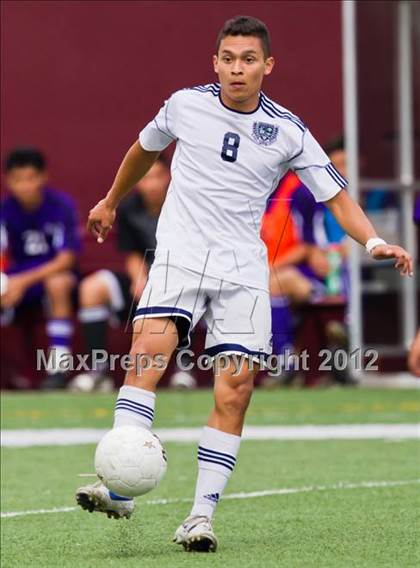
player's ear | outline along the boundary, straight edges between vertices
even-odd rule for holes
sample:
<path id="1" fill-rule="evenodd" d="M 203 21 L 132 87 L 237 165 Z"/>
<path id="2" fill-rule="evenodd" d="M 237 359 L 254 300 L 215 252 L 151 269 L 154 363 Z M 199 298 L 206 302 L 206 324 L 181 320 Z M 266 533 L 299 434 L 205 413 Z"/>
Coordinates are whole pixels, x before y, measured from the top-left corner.
<path id="1" fill-rule="evenodd" d="M 217 55 L 213 55 L 213 65 L 215 73 L 218 73 L 218 59 Z"/>
<path id="2" fill-rule="evenodd" d="M 274 57 L 270 56 L 265 61 L 265 66 L 264 75 L 268 75 L 271 74 L 272 71 L 275 63 Z"/>

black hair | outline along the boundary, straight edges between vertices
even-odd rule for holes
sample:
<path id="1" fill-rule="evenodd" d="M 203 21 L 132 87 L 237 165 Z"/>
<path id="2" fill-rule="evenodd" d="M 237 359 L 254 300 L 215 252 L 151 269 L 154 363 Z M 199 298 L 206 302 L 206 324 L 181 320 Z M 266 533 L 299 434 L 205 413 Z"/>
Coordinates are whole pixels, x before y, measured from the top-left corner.
<path id="1" fill-rule="evenodd" d="M 261 21 L 255 18 L 247 16 L 237 16 L 226 21 L 223 26 L 218 35 L 216 45 L 216 53 L 218 53 L 222 39 L 228 36 L 249 36 L 258 37 L 261 41 L 265 59 L 271 55 L 270 36 L 266 25 Z"/>
<path id="2" fill-rule="evenodd" d="M 41 172 L 45 171 L 46 167 L 46 161 L 44 155 L 37 148 L 31 147 L 18 147 L 11 151 L 6 157 L 4 161 L 4 169 L 7 173 L 14 168 L 20 168 L 30 166 Z"/>
<path id="3" fill-rule="evenodd" d="M 345 142 L 344 137 L 343 135 L 339 135 L 332 138 L 325 144 L 324 149 L 324 150 L 328 156 L 329 155 L 336 151 L 340 151 L 345 150 Z"/>

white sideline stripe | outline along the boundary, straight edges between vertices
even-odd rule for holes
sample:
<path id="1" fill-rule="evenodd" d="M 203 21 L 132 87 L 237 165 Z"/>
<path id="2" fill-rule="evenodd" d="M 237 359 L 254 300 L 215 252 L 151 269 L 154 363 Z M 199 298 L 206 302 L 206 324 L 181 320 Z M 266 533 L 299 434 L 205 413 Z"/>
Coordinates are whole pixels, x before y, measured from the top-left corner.
<path id="1" fill-rule="evenodd" d="M 12 512 L 7 512 L 1 513 L 1 518 L 7 518 L 30 515 L 39 514 L 61 513 L 74 511 L 78 507 L 59 507 L 61 508 L 44 509 L 32 510 Z"/>
<path id="2" fill-rule="evenodd" d="M 248 440 L 333 440 L 382 439 L 420 439 L 420 424 L 347 424 L 343 425 L 313 425 L 291 426 L 246 426 L 243 433 L 243 439 Z M 4 447 L 22 447 L 60 445 L 87 444 L 97 443 L 107 431 L 103 429 L 83 428 L 65 428 L 61 429 L 37 429 L 3 430 L 0 444 Z M 201 428 L 165 428 L 154 430 L 163 442 L 197 442 L 201 434 Z"/>
<path id="3" fill-rule="evenodd" d="M 342 482 L 333 485 L 317 486 L 311 486 L 296 488 L 283 488 L 259 491 L 234 493 L 223 496 L 222 500 L 230 500 L 256 498 L 268 496 L 284 495 L 302 493 L 323 491 L 336 490 L 383 488 L 395 487 L 416 484 L 420 484 L 420 479 L 412 480 L 388 481 L 369 481 L 357 483 L 348 483 Z M 43 509 L 22 511 L 8 512 L 1 513 L 1 518 L 7 518 L 40 514 L 61 513 L 75 511 L 80 507 L 59 507 L 61 508 Z M 193 498 L 176 498 L 172 499 L 158 499 L 145 501 L 143 504 L 150 505 L 164 505 L 193 502 Z"/>

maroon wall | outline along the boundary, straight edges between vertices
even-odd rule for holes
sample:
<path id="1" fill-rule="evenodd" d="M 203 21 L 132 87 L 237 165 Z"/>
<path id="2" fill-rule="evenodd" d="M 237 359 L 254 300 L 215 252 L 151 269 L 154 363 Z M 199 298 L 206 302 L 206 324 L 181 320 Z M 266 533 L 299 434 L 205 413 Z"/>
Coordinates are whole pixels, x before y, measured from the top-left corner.
<path id="1" fill-rule="evenodd" d="M 358 2 L 357 7 L 358 85 L 359 113 L 359 129 L 360 149 L 363 160 L 362 176 L 373 178 L 397 178 L 399 173 L 398 162 L 398 141 L 399 137 L 398 116 L 398 3 L 385 0 L 372 1 Z M 420 3 L 412 2 L 412 46 L 413 86 L 414 149 L 416 160 L 416 176 L 420 177 Z"/>
<path id="2" fill-rule="evenodd" d="M 144 123 L 150 119 L 168 95 L 180 87 L 206 83 L 215 79 L 210 63 L 216 35 L 224 20 L 237 14 L 251 14 L 264 20 L 271 30 L 273 49 L 277 62 L 275 73 L 266 81 L 265 90 L 270 96 L 302 117 L 321 142 L 341 130 L 342 123 L 340 3 L 335 1 L 230 2 L 208 1 L 195 2 L 173 1 L 147 2 L 61 1 L 37 2 L 20 0 L 2 2 L 2 153 L 17 144 L 28 143 L 40 146 L 49 156 L 51 176 L 55 185 L 68 191 L 77 198 L 82 218 L 107 189 L 124 152 Z M 84 268 L 115 263 L 111 242 L 100 249 L 88 240 L 84 258 Z"/>

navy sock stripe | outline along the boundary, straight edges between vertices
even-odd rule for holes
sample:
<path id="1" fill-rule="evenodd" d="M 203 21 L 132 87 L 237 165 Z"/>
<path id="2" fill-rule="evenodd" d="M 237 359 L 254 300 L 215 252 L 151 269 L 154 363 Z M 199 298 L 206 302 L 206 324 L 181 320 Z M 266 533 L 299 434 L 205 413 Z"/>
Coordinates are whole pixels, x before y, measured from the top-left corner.
<path id="1" fill-rule="evenodd" d="M 121 401 L 117 401 L 115 408 L 119 406 L 128 406 L 128 407 L 148 415 L 151 418 L 153 418 L 154 414 L 153 410 L 149 410 L 140 406 L 135 406 L 135 405 L 128 402 Z"/>
<path id="2" fill-rule="evenodd" d="M 121 404 L 116 404 L 115 409 L 116 410 L 124 409 L 125 410 L 130 410 L 146 417 L 150 420 L 153 421 L 154 417 L 154 415 L 147 412 L 141 409 L 139 409 L 125 403 L 119 403 Z"/>
<path id="3" fill-rule="evenodd" d="M 226 460 L 220 459 L 222 458 L 217 458 L 217 456 L 212 456 L 205 454 L 200 454 L 199 452 L 198 456 L 198 460 L 209 461 L 209 460 L 224 466 L 232 470 L 235 466 L 235 463 L 232 463 Z"/>
<path id="4" fill-rule="evenodd" d="M 61 336 L 54 334 L 46 334 L 49 336 L 52 346 L 57 346 L 70 347 L 71 337 L 65 336 Z"/>
<path id="5" fill-rule="evenodd" d="M 123 397 L 119 397 L 116 402 L 121 401 L 128 402 L 137 406 L 141 406 L 142 407 L 151 410 L 149 411 L 153 411 L 153 408 L 146 405 L 142 403 L 140 403 L 131 399 L 128 399 Z"/>
<path id="6" fill-rule="evenodd" d="M 122 399 L 118 399 L 116 403 L 116 405 L 121 404 L 129 405 L 136 409 L 141 410 L 152 415 L 154 415 L 154 410 L 148 407 L 147 406 L 134 404 L 127 400 Z"/>
<path id="7" fill-rule="evenodd" d="M 220 452 L 207 448 L 200 446 L 198 448 L 198 452 L 200 453 L 209 454 L 210 457 L 215 457 L 219 459 L 225 460 L 229 462 L 232 462 L 232 465 L 235 465 L 236 461 L 235 457 L 231 455 L 226 453 Z"/>
<path id="8" fill-rule="evenodd" d="M 154 412 L 153 408 L 149 408 L 151 407 L 144 404 L 140 404 L 139 402 L 135 402 L 127 398 L 118 398 L 116 404 L 120 403 L 118 402 L 122 402 L 125 404 L 130 404 L 135 408 L 137 408 L 146 411 L 144 412 L 149 412 L 152 416 L 153 417 L 155 412 Z"/>
<path id="9" fill-rule="evenodd" d="M 228 465 L 228 464 L 215 459 L 211 459 L 199 456 L 197 460 L 202 461 L 212 463 L 223 466 L 231 471 L 233 471 L 233 467 L 230 465 Z"/>
<path id="10" fill-rule="evenodd" d="M 118 404 L 115 408 L 115 411 L 120 410 L 127 410 L 140 415 L 146 418 L 151 421 L 153 421 L 153 417 L 149 417 L 151 416 L 147 414 L 140 410 L 137 410 L 127 405 L 123 404 L 119 405 Z"/>
<path id="11" fill-rule="evenodd" d="M 126 407 L 122 406 L 117 408 L 116 407 L 115 411 L 129 411 L 135 414 L 137 414 L 141 416 L 151 422 L 153 422 L 153 419 L 149 418 L 151 417 L 139 411 L 137 411 L 129 407 Z"/>
<path id="12" fill-rule="evenodd" d="M 132 404 L 137 407 L 141 407 L 144 409 L 148 410 L 153 413 L 154 412 L 153 408 L 146 405 L 138 402 L 131 399 L 123 398 L 124 397 L 119 397 L 117 400 L 117 402 L 121 401 L 126 402 Z"/>
<path id="13" fill-rule="evenodd" d="M 236 457 L 231 454 L 227 454 L 224 452 L 219 452 L 216 450 L 211 449 L 213 448 L 206 448 L 203 446 L 198 446 L 198 451 L 201 452 L 206 452 L 210 454 L 216 454 L 218 458 L 219 457 L 225 458 L 229 460 L 236 461 Z"/>

